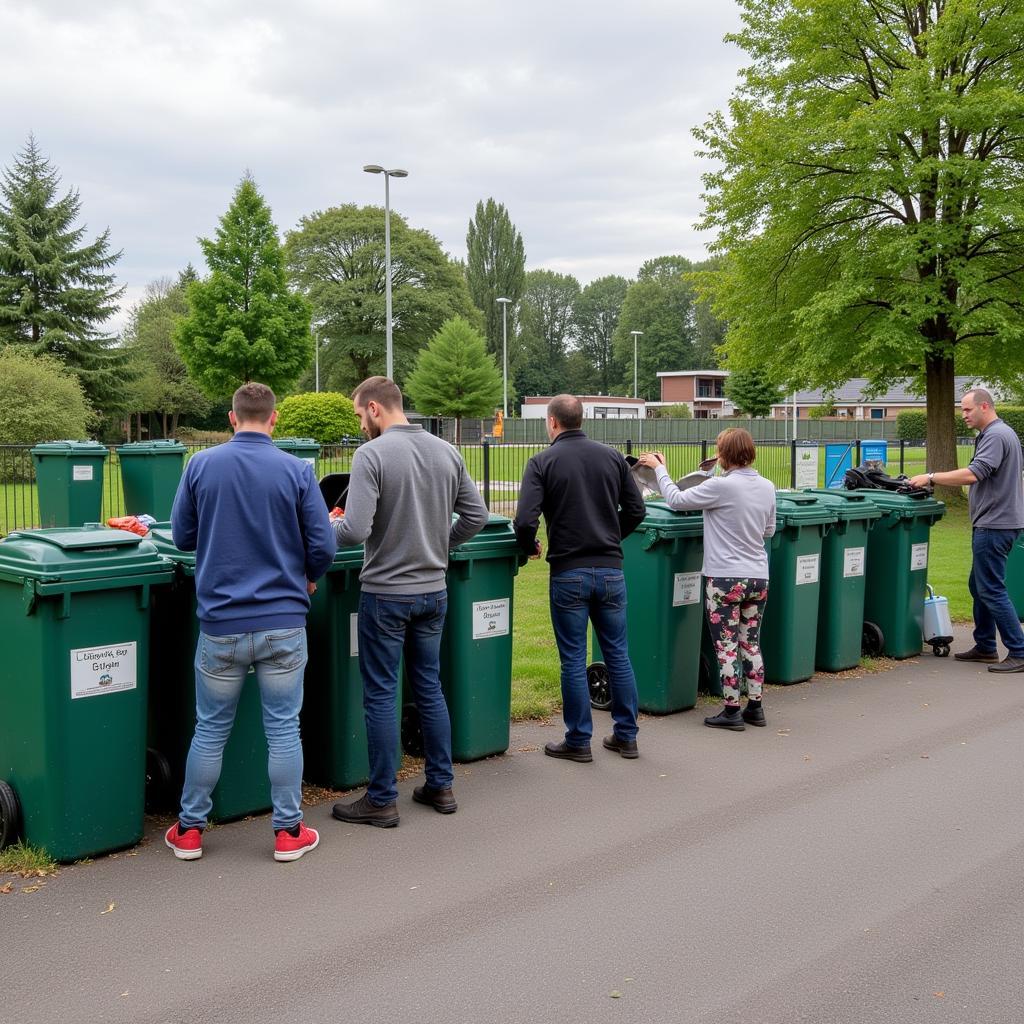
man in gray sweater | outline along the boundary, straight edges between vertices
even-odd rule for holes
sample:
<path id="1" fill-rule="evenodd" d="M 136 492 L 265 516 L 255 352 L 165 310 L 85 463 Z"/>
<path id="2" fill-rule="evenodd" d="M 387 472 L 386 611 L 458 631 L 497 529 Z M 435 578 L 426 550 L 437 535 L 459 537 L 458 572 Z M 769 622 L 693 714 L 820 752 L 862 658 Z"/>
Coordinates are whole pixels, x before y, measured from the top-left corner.
<path id="1" fill-rule="evenodd" d="M 335 804 L 332 815 L 339 820 L 390 828 L 398 825 L 396 775 L 399 741 L 397 719 L 399 666 L 402 653 L 422 725 L 427 783 L 414 789 L 413 799 L 446 814 L 458 809 L 452 790 L 451 731 L 449 714 L 440 683 L 440 646 L 447 605 L 446 576 L 449 550 L 476 535 L 488 521 L 488 512 L 458 452 L 446 442 L 409 423 L 403 411 L 402 393 L 392 380 L 379 376 L 366 379 L 353 394 L 355 409 L 368 440 L 354 455 L 344 517 L 334 524 L 338 546 L 365 544 L 358 621 L 359 664 L 363 680 L 370 778 L 366 793 L 355 802 Z"/>
<path id="2" fill-rule="evenodd" d="M 969 508 L 972 525 L 972 565 L 969 581 L 975 624 L 973 648 L 955 654 L 956 660 L 989 663 L 989 672 L 1024 672 L 1024 631 L 1008 595 L 1005 583 L 1007 559 L 1014 543 L 1024 527 L 1024 495 L 1021 442 L 1014 430 L 997 415 L 991 394 L 987 390 L 976 388 L 963 395 L 960 408 L 968 427 L 978 430 L 972 462 L 965 468 L 917 475 L 909 482 L 915 486 L 969 486 Z M 1007 657 L 999 662 L 996 645 L 997 630 L 1007 649 Z"/>

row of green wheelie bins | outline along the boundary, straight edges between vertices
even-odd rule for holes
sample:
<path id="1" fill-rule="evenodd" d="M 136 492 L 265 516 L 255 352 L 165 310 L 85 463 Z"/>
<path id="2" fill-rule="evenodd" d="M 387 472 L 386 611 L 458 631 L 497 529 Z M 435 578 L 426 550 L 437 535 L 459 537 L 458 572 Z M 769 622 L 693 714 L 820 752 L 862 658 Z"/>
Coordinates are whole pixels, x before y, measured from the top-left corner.
<path id="1" fill-rule="evenodd" d="M 45 848 L 56 860 L 71 861 L 133 844 L 142 837 L 145 809 L 176 811 L 195 719 L 193 658 L 197 637 L 194 554 L 176 550 L 166 523 L 153 528 L 147 537 L 96 525 L 16 532 L 0 544 L 0 630 L 13 639 L 0 671 L 0 849 L 17 838 Z M 493 515 L 481 535 L 454 551 L 448 578 L 449 610 L 442 642 L 442 682 L 451 707 L 454 758 L 469 761 L 507 750 L 509 737 L 514 579 L 522 562 L 509 519 Z M 308 624 L 309 659 L 302 724 L 308 781 L 345 789 L 366 781 L 368 767 L 355 620 L 362 547 L 340 550 L 314 596 Z M 244 687 L 214 798 L 213 819 L 224 820 L 259 813 L 270 807 L 261 705 L 254 674 Z"/>

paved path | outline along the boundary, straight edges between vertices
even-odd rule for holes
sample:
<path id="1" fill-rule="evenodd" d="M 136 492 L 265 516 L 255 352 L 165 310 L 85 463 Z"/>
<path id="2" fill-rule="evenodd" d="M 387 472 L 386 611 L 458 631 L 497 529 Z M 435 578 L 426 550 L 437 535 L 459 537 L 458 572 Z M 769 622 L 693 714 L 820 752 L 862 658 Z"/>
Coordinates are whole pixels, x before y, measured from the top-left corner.
<path id="1" fill-rule="evenodd" d="M 323 832 L 322 848 L 293 865 L 272 862 L 268 818 L 215 828 L 201 862 L 177 863 L 154 831 L 139 852 L 64 870 L 36 893 L 0 896 L 0 943 L 5 955 L 0 1017 L 6 1024 L 54 1022 L 242 1022 L 246 1024 L 558 1022 L 816 1024 L 1012 1024 L 1024 1021 L 1024 756 L 1024 676 L 999 677 L 926 654 L 887 673 L 851 679 L 830 678 L 770 692 L 767 729 L 725 734 L 702 727 L 700 711 L 643 722 L 640 760 L 629 762 L 596 748 L 592 766 L 552 761 L 539 752 L 557 727 L 516 726 L 510 755 L 457 769 L 458 814 L 447 818 L 410 802 L 413 780 L 402 784 L 400 828 L 383 830 L 334 824 L 323 805 L 308 816 Z"/>

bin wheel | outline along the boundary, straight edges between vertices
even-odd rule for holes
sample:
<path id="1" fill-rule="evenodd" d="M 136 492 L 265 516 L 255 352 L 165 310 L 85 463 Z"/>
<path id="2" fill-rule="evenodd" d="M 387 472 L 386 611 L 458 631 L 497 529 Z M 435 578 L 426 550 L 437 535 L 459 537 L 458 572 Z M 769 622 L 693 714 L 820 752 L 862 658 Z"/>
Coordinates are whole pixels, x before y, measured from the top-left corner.
<path id="1" fill-rule="evenodd" d="M 937 657 L 943 658 L 949 656 L 950 650 L 950 645 L 947 643 L 933 645 L 933 654 Z"/>
<path id="2" fill-rule="evenodd" d="M 20 806 L 15 790 L 7 783 L 0 780 L 0 851 L 16 842 L 20 834 L 21 820 L 21 813 Z"/>
<path id="3" fill-rule="evenodd" d="M 591 704 L 592 708 L 599 710 L 609 710 L 612 704 L 609 673 L 604 663 L 596 662 L 587 667 L 587 680 Z"/>
<path id="4" fill-rule="evenodd" d="M 884 635 L 880 627 L 876 624 L 866 620 L 863 625 L 862 638 L 862 654 L 869 657 L 876 657 L 881 655 L 884 645 Z"/>
<path id="5" fill-rule="evenodd" d="M 415 704 L 405 704 L 402 710 L 400 729 L 401 742 L 403 750 L 410 756 L 418 758 L 423 757 L 425 752 L 420 715 Z"/>
<path id="6" fill-rule="evenodd" d="M 173 777 L 168 759 L 157 749 L 148 746 L 146 751 L 145 786 L 145 813 L 153 814 L 176 809 L 171 806 L 174 800 L 173 785 Z"/>

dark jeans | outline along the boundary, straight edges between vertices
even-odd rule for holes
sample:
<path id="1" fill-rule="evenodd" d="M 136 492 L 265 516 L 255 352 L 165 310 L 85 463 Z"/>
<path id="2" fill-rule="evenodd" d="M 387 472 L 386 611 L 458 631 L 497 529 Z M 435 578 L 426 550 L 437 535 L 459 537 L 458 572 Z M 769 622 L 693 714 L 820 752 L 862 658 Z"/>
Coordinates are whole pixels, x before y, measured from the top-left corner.
<path id="1" fill-rule="evenodd" d="M 435 788 L 449 788 L 453 783 L 450 718 L 440 683 L 440 647 L 447 606 L 447 592 L 443 590 L 427 594 L 404 595 L 361 593 L 358 618 L 359 664 L 363 680 L 370 777 L 367 793 L 370 802 L 380 807 L 397 801 L 396 777 L 399 739 L 397 710 L 400 659 L 405 655 L 405 665 L 422 726 L 427 786 Z"/>
<path id="2" fill-rule="evenodd" d="M 615 736 L 624 740 L 634 740 L 637 734 L 637 689 L 633 670 L 628 654 L 626 631 L 626 592 L 622 570 L 606 568 L 570 569 L 550 577 L 549 589 L 551 618 L 561 663 L 561 683 L 566 744 L 575 747 L 589 747 L 593 731 L 589 690 L 586 677 L 588 620 L 593 624 L 609 675 Z"/>
<path id="3" fill-rule="evenodd" d="M 975 528 L 972 532 L 972 548 L 973 562 L 969 580 L 969 589 L 973 598 L 974 638 L 977 648 L 987 652 L 996 652 L 996 629 L 1010 656 L 1024 659 L 1024 632 L 1006 589 L 1005 576 L 1008 556 L 1021 530 Z"/>

